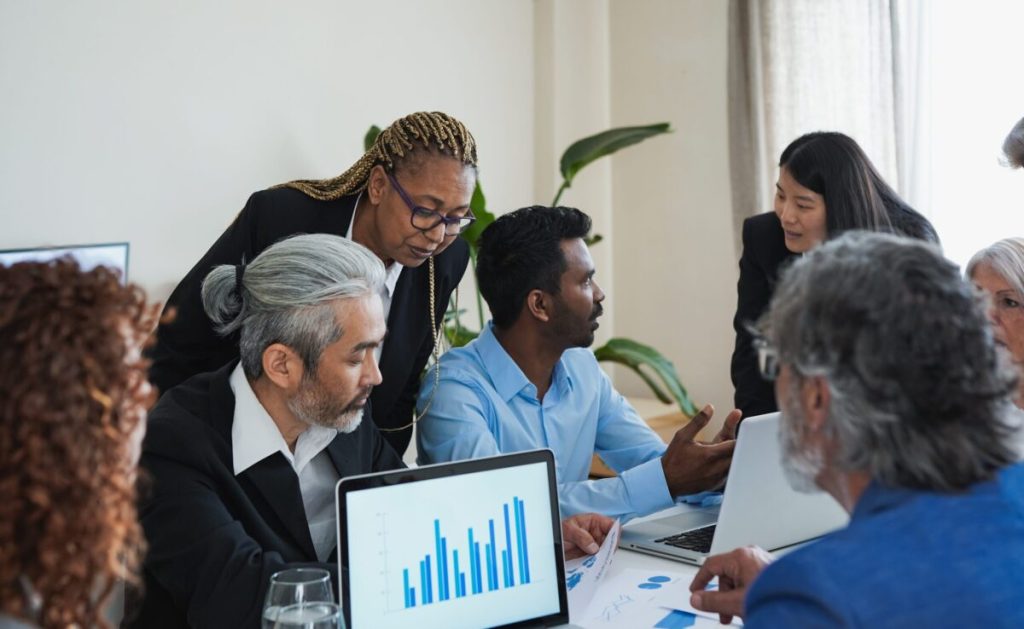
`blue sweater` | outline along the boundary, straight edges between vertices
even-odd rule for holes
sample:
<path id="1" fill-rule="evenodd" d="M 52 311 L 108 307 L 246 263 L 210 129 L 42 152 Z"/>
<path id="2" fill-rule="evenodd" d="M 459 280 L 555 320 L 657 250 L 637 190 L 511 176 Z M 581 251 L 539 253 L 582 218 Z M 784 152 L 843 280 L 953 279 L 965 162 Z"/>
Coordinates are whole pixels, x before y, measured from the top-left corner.
<path id="1" fill-rule="evenodd" d="M 869 486 L 856 505 L 849 526 L 783 558 L 768 567 L 751 587 L 746 600 L 746 627 L 901 627 L 1024 627 L 1024 463 L 1005 468 L 994 480 L 976 485 L 965 493 L 951 494 L 887 488 L 876 483 Z"/>

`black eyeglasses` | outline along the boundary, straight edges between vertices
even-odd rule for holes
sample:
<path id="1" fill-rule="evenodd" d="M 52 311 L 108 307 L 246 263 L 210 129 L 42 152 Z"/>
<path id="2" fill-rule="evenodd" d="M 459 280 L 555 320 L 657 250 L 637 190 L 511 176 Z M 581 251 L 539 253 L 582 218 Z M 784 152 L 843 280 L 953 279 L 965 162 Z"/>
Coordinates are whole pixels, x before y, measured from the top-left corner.
<path id="1" fill-rule="evenodd" d="M 755 339 L 754 346 L 757 352 L 758 364 L 759 371 L 762 378 L 769 381 L 775 380 L 778 376 L 780 368 L 777 351 L 765 339 Z"/>
<path id="2" fill-rule="evenodd" d="M 468 213 L 462 216 L 452 217 L 447 217 L 436 211 L 420 206 L 415 205 L 409 196 L 392 174 L 386 173 L 393 187 L 404 201 L 411 212 L 410 218 L 412 226 L 421 231 L 425 232 L 433 229 L 440 224 L 444 224 L 444 232 L 446 236 L 457 235 L 475 221 L 475 217 Z"/>

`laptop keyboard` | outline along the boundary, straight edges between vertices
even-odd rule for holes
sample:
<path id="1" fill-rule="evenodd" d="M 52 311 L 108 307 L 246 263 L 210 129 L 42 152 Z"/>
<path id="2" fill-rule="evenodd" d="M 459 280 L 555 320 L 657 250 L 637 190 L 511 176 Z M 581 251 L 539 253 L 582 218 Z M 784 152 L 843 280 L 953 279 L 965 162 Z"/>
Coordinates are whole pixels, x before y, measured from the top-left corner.
<path id="1" fill-rule="evenodd" d="M 666 544 L 675 547 L 702 553 L 709 553 L 716 525 L 712 524 L 701 528 L 691 530 L 675 535 L 655 540 L 657 542 Z"/>

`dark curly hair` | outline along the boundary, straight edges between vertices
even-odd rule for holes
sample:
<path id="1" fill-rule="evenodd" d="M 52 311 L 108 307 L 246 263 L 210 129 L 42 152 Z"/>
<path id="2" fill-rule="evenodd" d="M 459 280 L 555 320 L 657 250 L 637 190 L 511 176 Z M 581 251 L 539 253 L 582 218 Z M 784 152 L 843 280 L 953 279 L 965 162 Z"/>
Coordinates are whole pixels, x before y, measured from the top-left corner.
<path id="1" fill-rule="evenodd" d="M 107 626 L 102 614 L 118 578 L 137 583 L 139 561 L 144 549 L 136 512 L 135 463 L 145 413 L 155 396 L 146 381 L 146 363 L 139 351 L 156 323 L 157 305 L 149 306 L 141 288 L 122 285 L 116 272 L 101 267 L 84 273 L 70 258 L 46 263 L 23 263 L 0 268 L 0 431 L 0 612 L 37 622 L 41 627 Z"/>
<path id="2" fill-rule="evenodd" d="M 500 329 L 506 329 L 516 322 L 530 290 L 539 289 L 551 294 L 559 294 L 561 276 L 566 270 L 567 264 L 560 246 L 563 240 L 587 237 L 591 227 L 591 218 L 576 208 L 531 206 L 522 208 L 499 217 L 481 233 L 476 271 L 479 288 L 491 311 L 494 325 Z"/>

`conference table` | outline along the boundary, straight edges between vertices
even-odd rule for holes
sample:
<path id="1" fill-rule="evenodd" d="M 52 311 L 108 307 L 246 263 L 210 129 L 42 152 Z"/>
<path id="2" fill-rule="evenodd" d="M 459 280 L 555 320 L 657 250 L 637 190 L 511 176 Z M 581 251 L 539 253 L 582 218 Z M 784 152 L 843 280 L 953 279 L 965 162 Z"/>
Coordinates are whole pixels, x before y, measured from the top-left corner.
<path id="1" fill-rule="evenodd" d="M 657 588 L 662 584 L 676 592 L 686 589 L 698 570 L 697 566 L 618 547 L 602 579 L 594 600 L 596 607 L 589 607 L 588 612 L 592 613 L 597 609 L 601 609 L 600 619 L 572 619 L 573 626 L 590 628 L 607 627 L 642 629 L 648 627 L 659 629 L 682 629 L 686 627 L 725 627 L 716 620 L 699 616 L 693 618 L 648 601 L 658 590 L 640 588 Z M 668 510 L 653 514 L 649 518 L 663 517 L 674 512 L 684 512 L 692 507 L 678 505 Z M 638 523 L 648 518 L 638 518 L 631 523 Z M 688 598 L 684 592 L 679 598 Z"/>

